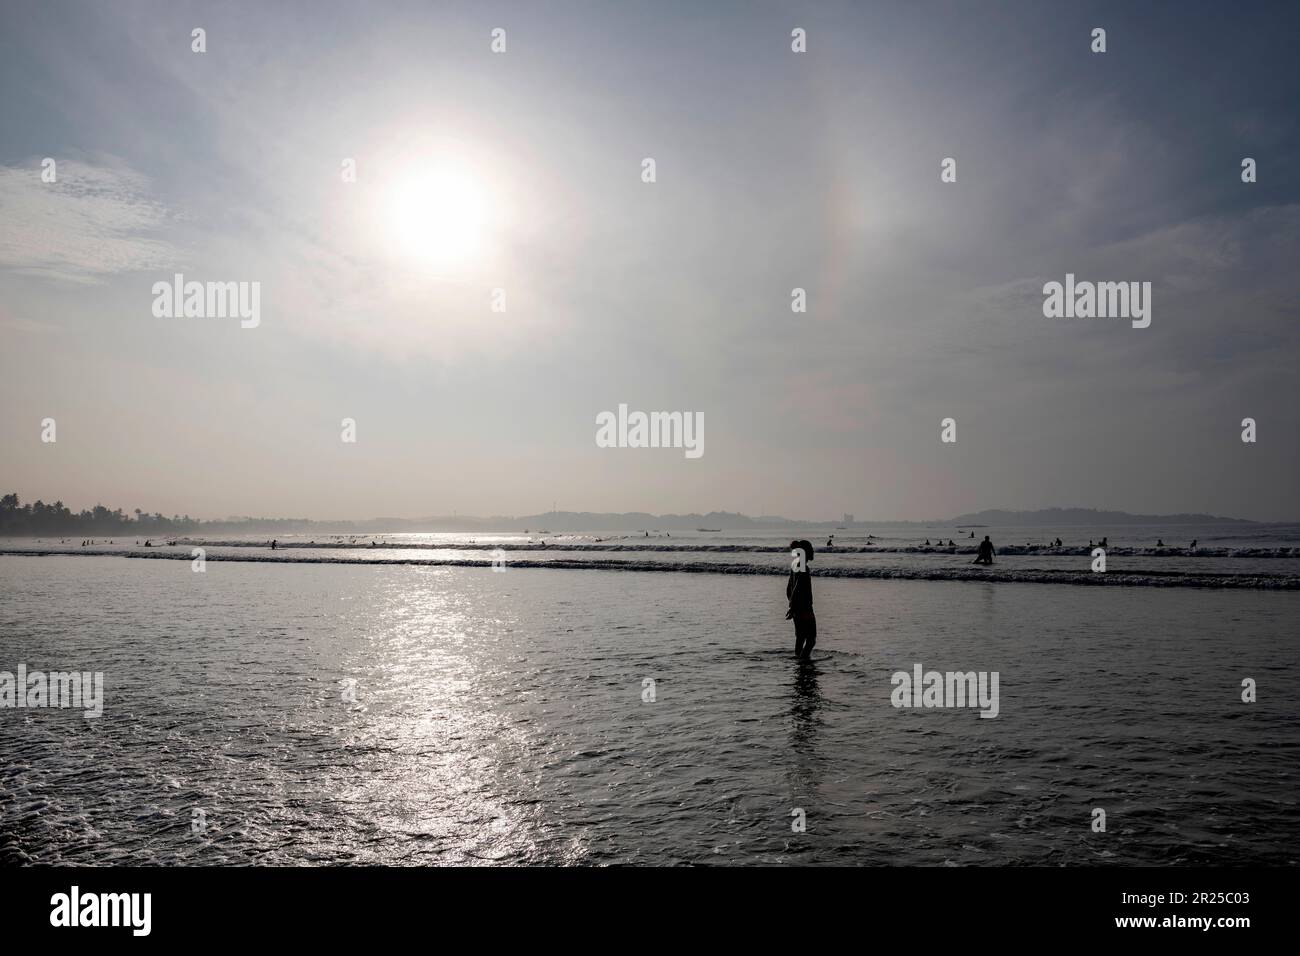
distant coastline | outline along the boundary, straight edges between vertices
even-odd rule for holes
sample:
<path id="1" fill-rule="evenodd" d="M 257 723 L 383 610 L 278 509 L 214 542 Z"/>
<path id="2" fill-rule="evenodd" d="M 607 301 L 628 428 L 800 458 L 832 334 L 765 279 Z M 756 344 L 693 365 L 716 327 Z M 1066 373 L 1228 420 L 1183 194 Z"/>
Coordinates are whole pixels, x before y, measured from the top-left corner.
<path id="1" fill-rule="evenodd" d="M 0 536 L 239 534 L 259 533 L 374 534 L 452 532 L 529 531 L 548 534 L 582 532 L 693 531 L 712 529 L 737 532 L 783 529 L 869 531 L 874 527 L 916 527 L 965 528 L 994 527 L 1091 528 L 1142 525 L 1253 525 L 1265 522 L 1203 514 L 1153 515 L 1079 508 L 1052 508 L 1029 511 L 989 510 L 929 521 L 850 521 L 839 520 L 811 521 L 768 515 L 754 517 L 740 513 L 720 512 L 656 515 L 642 512 L 604 513 L 555 511 L 525 516 L 432 516 L 420 518 L 379 517 L 361 521 L 338 521 L 297 518 L 238 517 L 210 520 L 107 508 L 101 505 L 75 513 L 60 501 L 21 503 L 17 493 L 0 497 Z"/>

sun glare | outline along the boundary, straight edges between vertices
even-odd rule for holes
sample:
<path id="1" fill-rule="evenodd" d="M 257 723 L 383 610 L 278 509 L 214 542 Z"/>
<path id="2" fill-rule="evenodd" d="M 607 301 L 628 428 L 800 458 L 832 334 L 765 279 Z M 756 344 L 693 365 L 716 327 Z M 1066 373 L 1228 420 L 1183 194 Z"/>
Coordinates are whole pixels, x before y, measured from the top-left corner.
<path id="1" fill-rule="evenodd" d="M 436 267 L 464 265 L 481 253 L 485 240 L 488 206 L 487 194 L 478 181 L 465 171 L 446 165 L 429 165 L 398 179 L 387 195 L 384 212 L 385 228 L 391 241 L 402 254 L 422 263 Z"/>

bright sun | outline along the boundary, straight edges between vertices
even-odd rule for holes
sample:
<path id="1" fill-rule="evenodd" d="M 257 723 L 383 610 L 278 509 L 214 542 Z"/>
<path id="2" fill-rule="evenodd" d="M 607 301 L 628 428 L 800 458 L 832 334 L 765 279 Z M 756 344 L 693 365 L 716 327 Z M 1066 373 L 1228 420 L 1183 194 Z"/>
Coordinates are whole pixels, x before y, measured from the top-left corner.
<path id="1" fill-rule="evenodd" d="M 432 165 L 416 169 L 396 182 L 386 197 L 384 219 L 388 236 L 402 254 L 422 263 L 436 267 L 464 265 L 481 253 L 486 237 L 488 206 L 487 195 L 475 178 L 465 171 L 449 165 Z"/>

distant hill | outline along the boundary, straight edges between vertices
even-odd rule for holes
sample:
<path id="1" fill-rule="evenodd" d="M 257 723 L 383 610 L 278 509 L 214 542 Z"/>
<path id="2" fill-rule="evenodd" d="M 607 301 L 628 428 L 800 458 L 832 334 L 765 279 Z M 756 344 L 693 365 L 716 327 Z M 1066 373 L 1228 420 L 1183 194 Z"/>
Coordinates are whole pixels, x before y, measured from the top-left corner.
<path id="1" fill-rule="evenodd" d="M 642 512 L 612 513 L 570 512 L 565 511 L 513 517 L 472 518 L 463 516 L 419 519 L 376 519 L 371 529 L 403 526 L 412 531 L 417 524 L 430 530 L 521 530 L 554 532 L 673 531 L 693 531 L 700 528 L 740 531 L 791 528 L 833 529 L 845 526 L 842 521 L 810 521 L 767 515 L 754 517 L 739 513 L 721 512 L 656 515 Z M 943 526 L 1003 526 L 1086 527 L 1116 525 L 1253 524 L 1247 520 L 1199 514 L 1143 515 L 1078 508 L 1052 508 L 1033 511 L 988 510 L 935 521 L 855 521 L 846 527 L 858 530 L 890 525 Z"/>
<path id="2" fill-rule="evenodd" d="M 1087 527 L 1122 525 L 1251 524 L 1257 523 L 1249 520 L 1200 514 L 1148 515 L 1080 508 L 1051 508 L 1029 511 L 987 510 L 972 514 L 959 515 L 946 523 L 959 526 L 980 524 L 994 526 L 1035 527 L 1039 526 L 1062 527 L 1080 526 Z"/>
<path id="3" fill-rule="evenodd" d="M 641 512 L 601 513 L 557 511 L 523 516 L 497 516 L 485 518 L 461 516 L 441 516 L 422 519 L 379 519 L 376 524 L 389 525 L 399 523 L 408 527 L 418 525 L 449 530 L 515 531 L 519 530 L 559 532 L 601 532 L 650 530 L 671 531 L 692 531 L 703 528 L 735 531 L 766 528 L 835 526 L 837 522 L 800 522 L 777 516 L 752 517 L 738 513 L 720 512 L 655 515 Z"/>

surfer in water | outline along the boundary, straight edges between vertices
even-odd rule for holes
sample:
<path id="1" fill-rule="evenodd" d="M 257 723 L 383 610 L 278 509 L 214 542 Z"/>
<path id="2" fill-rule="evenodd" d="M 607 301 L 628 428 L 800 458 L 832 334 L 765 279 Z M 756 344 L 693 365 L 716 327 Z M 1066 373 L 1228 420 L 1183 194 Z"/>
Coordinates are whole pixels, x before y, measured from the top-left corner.
<path id="1" fill-rule="evenodd" d="M 988 536 L 986 535 L 978 548 L 977 556 L 973 563 L 978 564 L 991 565 L 993 562 L 994 549 Z"/>
<path id="2" fill-rule="evenodd" d="M 792 558 L 796 556 L 787 585 L 789 608 L 785 617 L 794 621 L 796 640 L 796 656 L 802 660 L 808 660 L 816 643 L 816 621 L 813 609 L 810 564 L 815 552 L 808 540 L 796 540 L 791 542 Z M 796 554 L 802 550 L 802 561 L 798 560 Z"/>

